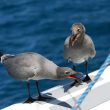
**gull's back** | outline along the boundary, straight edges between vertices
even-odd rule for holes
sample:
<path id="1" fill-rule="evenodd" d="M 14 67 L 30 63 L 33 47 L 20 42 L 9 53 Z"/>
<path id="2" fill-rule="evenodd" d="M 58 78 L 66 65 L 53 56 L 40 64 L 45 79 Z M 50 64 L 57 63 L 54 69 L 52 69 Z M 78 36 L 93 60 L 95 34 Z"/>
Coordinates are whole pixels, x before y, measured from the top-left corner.
<path id="1" fill-rule="evenodd" d="M 45 70 L 47 70 L 48 72 L 49 68 L 49 67 L 46 66 L 46 63 L 49 64 L 56 66 L 55 64 L 46 58 L 41 55 L 37 53 L 36 53 L 28 52 L 30 53 L 25 53 L 19 54 L 13 57 L 8 59 L 5 61 L 4 60 L 4 64 L 8 71 L 10 75 L 16 79 L 25 80 L 31 79 L 33 77 L 37 75 L 37 74 L 43 72 L 41 71 L 46 72 Z"/>

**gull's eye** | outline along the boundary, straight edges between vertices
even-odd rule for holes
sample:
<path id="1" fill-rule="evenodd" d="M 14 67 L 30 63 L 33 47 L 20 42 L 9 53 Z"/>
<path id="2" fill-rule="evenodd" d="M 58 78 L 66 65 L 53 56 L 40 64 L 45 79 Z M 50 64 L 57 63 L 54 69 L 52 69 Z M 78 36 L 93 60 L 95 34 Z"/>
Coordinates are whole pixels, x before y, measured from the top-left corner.
<path id="1" fill-rule="evenodd" d="M 78 28 L 77 31 L 80 32 L 80 28 Z"/>
<path id="2" fill-rule="evenodd" d="M 64 73 L 69 74 L 71 73 L 67 71 Z"/>

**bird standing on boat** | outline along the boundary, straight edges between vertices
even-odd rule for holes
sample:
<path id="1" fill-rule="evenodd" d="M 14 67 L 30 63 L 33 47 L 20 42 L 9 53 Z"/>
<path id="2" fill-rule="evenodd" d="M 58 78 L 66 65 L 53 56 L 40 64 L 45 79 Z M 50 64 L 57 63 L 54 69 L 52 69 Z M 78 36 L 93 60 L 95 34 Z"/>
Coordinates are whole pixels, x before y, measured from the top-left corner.
<path id="1" fill-rule="evenodd" d="M 66 67 L 60 67 L 58 66 L 54 63 L 41 55 L 37 53 L 27 52 L 29 53 L 23 53 L 15 55 L 10 54 L 6 54 L 0 53 L 1 62 L 7 70 L 10 75 L 14 78 L 18 80 L 28 81 L 27 82 L 28 92 L 28 96 L 29 96 L 27 100 L 25 101 L 28 102 L 32 102 L 34 101 L 31 96 L 30 93 L 30 87 L 29 80 L 34 80 L 47 79 L 51 79 L 56 80 L 68 78 L 73 78 L 77 80 L 81 80 L 73 76 L 76 74 L 81 74 L 78 72 L 76 72 L 70 68 Z M 38 94 L 39 94 L 38 100 L 45 100 L 45 99 L 41 94 L 39 88 L 38 81 L 36 81 L 36 85 L 38 90 Z"/>
<path id="2" fill-rule="evenodd" d="M 86 74 L 85 72 L 86 76 L 83 81 L 88 83 L 89 82 L 91 81 L 90 77 L 88 75 L 88 60 L 89 58 L 93 58 L 95 56 L 96 52 L 94 44 L 91 38 L 86 33 L 85 34 L 86 30 L 83 24 L 79 23 L 74 23 L 76 24 L 73 24 L 71 28 L 72 34 L 68 37 L 66 39 L 64 45 L 64 57 L 65 59 L 73 62 L 73 64 L 79 64 L 85 62 Z M 77 81 L 74 81 L 76 82 L 72 85 L 76 84 Z M 74 66 L 75 68 L 75 65 Z"/>

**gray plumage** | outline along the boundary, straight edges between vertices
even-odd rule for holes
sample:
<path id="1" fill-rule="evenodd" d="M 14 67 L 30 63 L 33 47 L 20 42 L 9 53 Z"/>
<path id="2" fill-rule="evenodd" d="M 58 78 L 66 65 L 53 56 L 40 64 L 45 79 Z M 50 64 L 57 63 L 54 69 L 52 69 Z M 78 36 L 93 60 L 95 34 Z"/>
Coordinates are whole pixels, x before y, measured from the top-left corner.
<path id="1" fill-rule="evenodd" d="M 70 60 L 74 63 L 79 64 L 87 60 L 89 59 L 87 58 L 92 58 L 94 57 L 96 53 L 93 41 L 92 40 L 86 33 L 85 35 L 85 28 L 81 23 L 77 23 L 73 25 L 72 28 L 72 34 L 74 34 L 66 38 L 64 45 L 64 58 L 68 60 Z M 71 38 L 73 37 L 72 45 L 70 45 L 70 38 Z M 77 29 L 80 29 L 79 33 L 78 31 L 77 33 Z M 76 34 L 76 39 L 74 35 Z"/>
<path id="2" fill-rule="evenodd" d="M 21 80 L 29 80 L 34 79 L 32 80 L 47 79 L 60 79 L 67 78 L 67 75 L 68 77 L 72 72 L 72 74 L 76 74 L 78 73 L 74 71 L 70 68 L 64 67 L 60 67 L 58 66 L 54 63 L 41 55 L 37 53 L 34 53 L 31 52 L 27 53 L 23 53 L 16 55 L 14 55 L 6 54 L 1 57 L 1 61 L 7 70 L 10 75 L 16 79 Z M 70 74 L 66 74 L 65 71 L 69 71 L 70 73 Z"/>
<path id="3" fill-rule="evenodd" d="M 64 46 L 64 58 L 69 61 L 72 61 L 73 63 L 74 64 L 79 64 L 85 62 L 85 67 L 86 73 L 85 71 L 86 76 L 83 80 L 83 82 L 85 82 L 89 83 L 91 80 L 91 79 L 88 75 L 88 60 L 89 58 L 93 58 L 94 57 L 96 53 L 94 44 L 91 38 L 86 33 L 85 34 L 86 30 L 83 24 L 79 23 L 74 23 L 76 24 L 73 24 L 71 28 L 72 34 L 68 37 L 67 38 L 65 41 Z M 76 81 L 72 84 L 73 87 L 76 83 L 77 85 L 77 81 Z M 74 70 L 75 68 L 75 67 L 73 64 Z"/>
<path id="4" fill-rule="evenodd" d="M 30 92 L 30 85 L 29 80 L 33 80 L 48 79 L 52 79 L 54 80 L 59 79 L 63 79 L 67 78 L 72 77 L 74 78 L 74 74 L 78 74 L 80 72 L 76 72 L 71 69 L 72 68 L 64 67 L 60 67 L 58 66 L 54 63 L 41 55 L 37 53 L 27 52 L 29 53 L 23 53 L 16 55 L 4 54 L 4 56 L 1 52 L 0 54 L 1 62 L 7 70 L 10 75 L 14 78 L 16 79 L 25 81 L 26 79 L 27 83 L 28 97 L 28 99 L 24 102 L 29 103 L 30 103 L 36 100 L 32 98 Z M 38 81 L 36 81 L 36 85 L 38 92 L 38 100 L 44 101 L 45 100 L 49 98 L 47 96 L 47 98 L 42 96 L 39 89 L 39 85 Z M 79 80 L 78 78 L 77 80 Z"/>

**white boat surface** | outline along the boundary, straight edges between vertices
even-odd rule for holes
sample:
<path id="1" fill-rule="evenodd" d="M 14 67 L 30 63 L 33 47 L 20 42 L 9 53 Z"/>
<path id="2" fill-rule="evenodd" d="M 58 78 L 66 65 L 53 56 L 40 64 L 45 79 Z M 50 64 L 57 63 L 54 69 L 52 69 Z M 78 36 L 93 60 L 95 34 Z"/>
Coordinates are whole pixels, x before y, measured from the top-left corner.
<path id="1" fill-rule="evenodd" d="M 11 105 L 10 106 L 3 109 L 1 110 L 71 110 L 75 103 L 88 86 L 88 84 L 84 83 L 84 84 L 77 87 L 73 87 L 70 89 L 68 89 L 68 88 L 70 84 L 67 84 L 63 86 L 58 86 L 50 89 L 43 92 L 41 93 L 45 94 L 48 93 L 53 94 L 51 95 L 52 99 L 47 101 L 37 101 L 33 103 L 29 104 L 25 103 L 19 103 Z M 87 96 L 84 100 L 80 107 L 76 110 L 106 110 L 110 109 L 110 66 L 108 66 L 104 71 L 104 72 L 99 79 Z M 98 71 L 98 70 L 89 74 L 92 79 L 95 77 Z"/>

